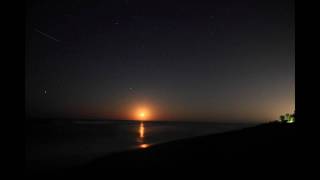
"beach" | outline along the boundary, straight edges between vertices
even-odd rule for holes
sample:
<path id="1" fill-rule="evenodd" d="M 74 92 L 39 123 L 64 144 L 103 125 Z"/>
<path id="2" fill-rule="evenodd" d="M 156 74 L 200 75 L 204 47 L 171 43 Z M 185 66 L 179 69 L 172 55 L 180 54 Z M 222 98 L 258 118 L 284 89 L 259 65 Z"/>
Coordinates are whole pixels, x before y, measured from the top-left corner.
<path id="1" fill-rule="evenodd" d="M 176 169 L 185 168 L 183 169 L 214 168 L 225 169 L 240 167 L 265 167 L 271 164 L 272 168 L 281 168 L 291 166 L 295 166 L 295 159 L 298 143 L 296 126 L 291 124 L 269 123 L 256 126 L 228 132 L 183 139 L 150 146 L 146 148 L 135 149 L 122 152 L 113 153 L 101 158 L 98 158 L 84 165 L 73 167 L 69 169 L 65 169 L 56 174 L 76 175 L 85 174 L 104 174 L 107 169 Z"/>
<path id="2" fill-rule="evenodd" d="M 211 134 L 226 132 L 247 127 L 254 126 L 254 124 L 234 123 L 189 122 L 143 122 L 137 121 L 85 120 L 63 120 L 55 119 L 53 120 L 43 120 L 31 123 L 26 126 L 26 168 L 28 173 L 33 174 L 39 174 L 65 171 L 71 168 L 84 165 L 101 158 L 121 152 L 125 152 L 133 150 L 142 150 L 152 148 L 158 144 Z"/>

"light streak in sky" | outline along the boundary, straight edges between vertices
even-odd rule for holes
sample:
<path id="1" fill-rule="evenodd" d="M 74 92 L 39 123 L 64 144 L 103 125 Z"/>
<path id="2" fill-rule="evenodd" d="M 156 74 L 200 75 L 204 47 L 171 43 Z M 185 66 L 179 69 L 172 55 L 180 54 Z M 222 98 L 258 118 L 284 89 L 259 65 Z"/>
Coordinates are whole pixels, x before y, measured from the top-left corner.
<path id="1" fill-rule="evenodd" d="M 34 30 L 44 36 L 57 42 L 59 42 L 61 41 L 57 39 L 37 29 L 34 29 Z"/>

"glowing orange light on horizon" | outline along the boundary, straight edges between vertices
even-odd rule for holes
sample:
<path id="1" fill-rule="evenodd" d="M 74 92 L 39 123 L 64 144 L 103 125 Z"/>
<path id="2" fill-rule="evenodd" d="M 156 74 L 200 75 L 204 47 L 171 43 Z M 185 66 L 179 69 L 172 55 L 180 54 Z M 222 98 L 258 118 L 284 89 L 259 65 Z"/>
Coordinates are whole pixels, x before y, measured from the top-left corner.
<path id="1" fill-rule="evenodd" d="M 141 112 L 140 115 L 140 117 L 144 118 L 145 117 L 145 113 L 143 112 Z"/>
<path id="2" fill-rule="evenodd" d="M 150 118 L 150 112 L 145 108 L 139 108 L 141 109 L 136 110 L 135 114 L 136 118 L 134 119 L 142 121 L 149 120 Z"/>

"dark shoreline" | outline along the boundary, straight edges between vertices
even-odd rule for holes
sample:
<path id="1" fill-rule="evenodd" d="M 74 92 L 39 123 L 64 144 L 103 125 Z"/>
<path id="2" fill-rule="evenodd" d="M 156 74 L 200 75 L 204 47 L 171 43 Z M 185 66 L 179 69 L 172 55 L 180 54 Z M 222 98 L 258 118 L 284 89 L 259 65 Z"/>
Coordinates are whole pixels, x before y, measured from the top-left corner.
<path id="1" fill-rule="evenodd" d="M 244 162 L 259 163 L 269 163 L 273 161 L 279 165 L 288 163 L 294 155 L 296 142 L 296 129 L 294 125 L 286 124 L 271 123 L 229 132 L 179 140 L 161 144 L 148 148 L 139 150 L 135 150 L 121 153 L 116 153 L 103 158 L 98 159 L 87 165 L 81 168 L 92 171 L 98 171 L 107 168 L 166 168 L 179 168 L 183 167 L 188 168 L 192 167 L 197 168 L 208 165 L 211 161 L 220 166 L 228 166 L 232 163 L 236 164 Z"/>
<path id="2" fill-rule="evenodd" d="M 204 136 L 173 141 L 153 146 L 143 149 L 132 150 L 124 152 L 116 153 L 107 156 L 93 161 L 83 166 L 73 168 L 49 174 L 62 175 L 101 174 L 102 174 L 108 169 L 149 169 L 153 168 L 158 169 L 170 169 L 183 168 L 187 169 L 208 168 L 208 164 L 212 168 L 226 169 L 240 167 L 246 165 L 250 167 L 265 166 L 272 164 L 273 168 L 277 168 L 285 167 L 289 165 L 294 166 L 296 153 L 298 148 L 297 129 L 295 124 L 282 124 L 274 122 L 224 133 L 208 135 Z M 45 173 L 45 171 L 40 170 L 39 172 Z"/>

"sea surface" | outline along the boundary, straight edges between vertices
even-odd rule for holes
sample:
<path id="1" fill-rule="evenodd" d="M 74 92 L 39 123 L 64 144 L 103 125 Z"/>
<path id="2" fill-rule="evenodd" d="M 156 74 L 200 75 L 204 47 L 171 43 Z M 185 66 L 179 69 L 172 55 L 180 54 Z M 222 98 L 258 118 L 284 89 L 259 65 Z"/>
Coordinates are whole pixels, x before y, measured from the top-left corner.
<path id="1" fill-rule="evenodd" d="M 121 120 L 51 120 L 49 121 L 34 121 L 26 122 L 25 128 L 26 136 L 26 169 L 36 169 L 37 167 L 60 168 L 66 168 L 87 163 L 97 158 L 105 156 L 111 153 L 123 151 L 131 149 L 142 148 L 148 148 L 155 144 L 186 138 L 224 132 L 252 126 L 255 124 L 227 123 L 193 122 L 160 122 L 162 121 L 152 122 L 127 121 Z"/>

